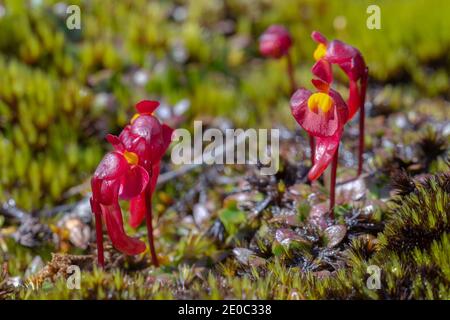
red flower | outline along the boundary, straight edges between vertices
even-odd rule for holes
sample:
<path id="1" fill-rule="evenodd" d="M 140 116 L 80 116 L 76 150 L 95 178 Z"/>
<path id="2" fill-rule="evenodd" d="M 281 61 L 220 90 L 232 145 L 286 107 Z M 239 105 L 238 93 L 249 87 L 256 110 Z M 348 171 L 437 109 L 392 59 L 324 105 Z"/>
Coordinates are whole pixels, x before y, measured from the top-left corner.
<path id="1" fill-rule="evenodd" d="M 138 196 L 146 187 L 149 181 L 149 176 L 146 170 L 142 166 L 138 165 L 137 154 L 124 150 L 123 152 L 117 151 L 111 152 L 105 155 L 96 170 L 91 180 L 92 192 L 91 203 L 92 211 L 103 218 L 106 223 L 107 230 L 113 244 L 117 249 L 126 254 L 132 255 L 140 253 L 145 250 L 145 244 L 140 240 L 127 236 L 123 227 L 122 213 L 119 204 L 119 198 L 128 199 Z"/>
<path id="2" fill-rule="evenodd" d="M 332 89 L 327 87 L 326 90 L 320 90 L 314 93 L 302 88 L 296 91 L 290 100 L 291 112 L 298 123 L 307 131 L 309 135 L 315 137 L 314 164 L 308 174 L 308 178 L 312 181 L 318 178 L 330 163 L 339 145 L 344 126 L 348 118 L 348 108 L 339 93 Z"/>
<path id="3" fill-rule="evenodd" d="M 262 56 L 278 59 L 287 54 L 292 44 L 292 39 L 287 29 L 282 26 L 278 25 L 272 25 L 262 34 L 259 40 L 259 49 Z"/>
<path id="4" fill-rule="evenodd" d="M 130 125 L 125 126 L 119 137 L 112 135 L 107 135 L 107 139 L 113 146 L 115 151 L 108 153 L 99 164 L 91 180 L 92 191 L 91 204 L 92 210 L 96 216 L 100 216 L 105 220 L 108 233 L 115 248 L 124 253 L 130 255 L 138 254 L 145 250 L 145 244 L 141 241 L 126 235 L 123 226 L 122 214 L 118 199 L 131 200 L 130 211 L 130 224 L 134 227 L 138 226 L 145 217 L 146 212 L 151 212 L 151 197 L 156 185 L 159 173 L 160 162 L 170 143 L 173 130 L 166 125 L 160 123 L 151 113 L 160 105 L 155 101 L 141 101 L 136 106 L 138 113 L 133 118 Z M 102 223 L 100 218 L 96 223 Z"/>
<path id="5" fill-rule="evenodd" d="M 327 91 L 329 88 L 333 80 L 333 76 L 332 71 L 331 64 L 327 61 L 323 59 L 319 59 L 312 68 L 312 73 L 319 79 L 313 79 L 312 82 L 315 87 L 319 90 Z"/>
<path id="6" fill-rule="evenodd" d="M 349 116 L 348 120 L 350 120 L 358 110 L 361 104 L 362 98 L 362 94 L 361 89 L 358 88 L 358 81 L 364 78 L 367 73 L 367 68 L 364 60 L 359 50 L 345 43 L 338 40 L 329 41 L 321 33 L 314 31 L 311 36 L 314 41 L 318 43 L 318 45 L 313 55 L 316 62 L 312 69 L 313 74 L 317 76 L 321 80 L 331 84 L 332 80 L 331 64 L 335 64 L 339 66 L 349 78 L 350 87 L 348 104 L 349 110 Z"/>
<path id="7" fill-rule="evenodd" d="M 135 228 L 143 222 L 147 208 L 145 197 L 151 199 L 153 193 L 156 185 L 160 170 L 160 162 L 163 156 L 170 145 L 173 129 L 166 125 L 160 123 L 158 119 L 151 114 L 155 111 L 160 102 L 144 100 L 135 105 L 138 112 L 131 120 L 131 124 L 126 126 L 121 133 L 118 140 L 122 142 L 126 149 L 133 150 L 139 157 L 139 164 L 145 168 L 149 174 L 150 178 L 150 183 L 147 189 L 142 192 L 139 196 L 131 200 L 130 213 L 130 225 Z"/>

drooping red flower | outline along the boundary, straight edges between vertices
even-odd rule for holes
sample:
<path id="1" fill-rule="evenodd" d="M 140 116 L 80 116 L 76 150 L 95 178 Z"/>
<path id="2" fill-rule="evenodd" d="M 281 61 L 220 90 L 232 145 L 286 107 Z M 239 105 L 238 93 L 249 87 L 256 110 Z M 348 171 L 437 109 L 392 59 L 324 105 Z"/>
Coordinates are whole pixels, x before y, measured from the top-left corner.
<path id="1" fill-rule="evenodd" d="M 313 31 L 311 36 L 314 41 L 318 43 L 318 45 L 313 55 L 316 61 L 323 59 L 333 64 L 339 65 L 349 78 L 355 81 L 359 80 L 364 75 L 366 64 L 359 50 L 354 47 L 339 40 L 328 41 L 320 32 Z"/>
<path id="2" fill-rule="evenodd" d="M 312 73 L 319 78 L 319 80 L 329 83 L 332 83 L 332 78 L 331 65 L 334 64 L 339 66 L 349 78 L 349 98 L 348 102 L 349 112 L 349 116 L 348 120 L 351 120 L 360 107 L 362 102 L 362 91 L 358 84 L 359 81 L 367 76 L 367 68 L 363 57 L 359 50 L 339 40 L 328 41 L 320 32 L 314 31 L 311 36 L 314 41 L 318 43 L 318 45 L 313 55 L 316 62 L 312 69 Z"/>
<path id="3" fill-rule="evenodd" d="M 138 196 L 147 186 L 150 180 L 148 173 L 142 166 L 138 165 L 137 156 L 135 153 L 124 150 L 120 151 L 115 151 L 107 153 L 97 168 L 91 180 L 92 193 L 91 202 L 91 206 L 94 213 L 102 218 L 105 222 L 108 233 L 115 248 L 124 253 L 130 255 L 139 254 L 145 250 L 145 244 L 140 240 L 127 236 L 123 227 L 122 213 L 119 204 L 119 198 L 128 199 Z"/>
<path id="4" fill-rule="evenodd" d="M 91 180 L 92 191 L 91 204 L 92 210 L 96 216 L 96 223 L 101 224 L 102 219 L 106 222 L 107 231 L 115 248 L 124 253 L 130 255 L 138 254 L 145 250 L 145 244 L 141 241 L 126 235 L 123 226 L 122 212 L 119 203 L 119 199 L 130 200 L 130 224 L 134 227 L 138 226 L 149 211 L 151 214 L 151 197 L 156 185 L 160 168 L 160 162 L 170 143 L 173 130 L 166 125 L 160 123 L 158 119 L 151 114 L 159 106 L 159 102 L 143 100 L 136 105 L 138 113 L 133 118 L 130 125 L 126 126 L 118 137 L 113 135 L 108 135 L 107 139 L 113 146 L 115 150 L 107 154 L 99 164 Z M 99 262 L 104 260 L 99 254 Z M 97 242 L 101 241 L 101 237 L 97 237 Z M 102 229 L 97 228 L 98 233 Z M 102 217 L 99 221 L 97 217 Z"/>
<path id="5" fill-rule="evenodd" d="M 303 88 L 296 91 L 290 101 L 291 111 L 298 124 L 304 128 L 310 136 L 315 137 L 314 163 L 308 174 L 308 178 L 312 181 L 317 179 L 324 171 L 330 163 L 337 150 L 342 134 L 344 126 L 348 118 L 348 109 L 344 101 L 338 92 L 328 87 L 321 91 L 320 87 L 318 92 L 313 93 Z"/>
<path id="6" fill-rule="evenodd" d="M 147 189 L 142 192 L 139 196 L 131 200 L 130 213 L 130 225 L 135 228 L 142 223 L 147 209 L 145 198 L 151 198 L 156 185 L 160 170 L 160 163 L 163 156 L 170 145 L 173 129 L 166 125 L 160 123 L 153 113 L 160 104 L 156 101 L 143 100 L 136 105 L 137 112 L 131 121 L 131 124 L 126 126 L 120 134 L 118 139 L 122 142 L 126 149 L 132 150 L 139 156 L 139 164 L 145 168 L 149 174 L 150 178 L 150 183 Z"/>
<path id="7" fill-rule="evenodd" d="M 259 43 L 259 49 L 262 56 L 278 59 L 286 55 L 292 44 L 292 39 L 290 34 L 287 29 L 280 25 L 272 25 L 260 36 Z"/>

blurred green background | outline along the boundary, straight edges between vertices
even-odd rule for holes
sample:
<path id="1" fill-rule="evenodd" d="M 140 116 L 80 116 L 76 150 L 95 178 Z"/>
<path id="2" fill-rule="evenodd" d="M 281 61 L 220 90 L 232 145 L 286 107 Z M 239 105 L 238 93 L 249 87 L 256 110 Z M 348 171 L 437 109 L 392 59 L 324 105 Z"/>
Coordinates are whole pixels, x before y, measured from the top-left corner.
<path id="1" fill-rule="evenodd" d="M 65 2 L 37 0 L 28 1 L 0 0 L 0 202 L 12 197 L 23 209 L 34 210 L 69 201 L 66 190 L 87 180 L 108 147 L 103 139 L 106 132 L 118 133 L 132 115 L 135 102 L 145 98 L 158 99 L 171 106 L 185 99 L 190 103 L 185 126 L 195 117 L 220 116 L 229 118 L 238 126 L 274 126 L 280 123 L 294 129 L 287 102 L 289 89 L 284 61 L 262 59 L 258 54 L 257 38 L 269 24 L 278 23 L 288 27 L 295 40 L 293 52 L 297 77 L 301 85 L 309 86 L 309 68 L 313 65 L 312 52 L 315 46 L 309 35 L 313 29 L 319 30 L 330 38 L 337 37 L 359 48 L 370 66 L 372 87 L 405 88 L 413 93 L 413 97 L 449 97 L 450 3 L 446 0 L 333 1 L 329 0 L 209 0 L 175 1 L 138 0 L 110 1 L 77 1 Z M 381 30 L 369 30 L 366 26 L 368 4 L 378 4 L 381 9 Z M 81 7 L 81 30 L 68 30 L 66 8 L 70 3 Z"/>

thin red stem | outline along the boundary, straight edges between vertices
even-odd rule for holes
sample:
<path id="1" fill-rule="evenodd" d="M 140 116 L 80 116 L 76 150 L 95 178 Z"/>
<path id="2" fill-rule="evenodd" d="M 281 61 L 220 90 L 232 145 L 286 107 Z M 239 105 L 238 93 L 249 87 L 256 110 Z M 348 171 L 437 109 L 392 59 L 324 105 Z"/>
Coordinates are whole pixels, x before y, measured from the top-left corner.
<path id="1" fill-rule="evenodd" d="M 292 95 L 297 89 L 297 85 L 295 80 L 294 71 L 292 60 L 290 53 L 289 52 L 286 54 L 287 66 L 287 72 L 289 80 L 291 93 Z"/>
<path id="2" fill-rule="evenodd" d="M 97 252 L 98 264 L 103 268 L 105 264 L 104 259 L 103 235 L 102 222 L 102 218 L 100 213 L 94 213 L 95 219 L 96 232 Z"/>
<path id="3" fill-rule="evenodd" d="M 151 255 L 152 263 L 155 267 L 159 267 L 159 264 L 154 244 L 153 230 L 152 221 L 152 210 L 151 199 L 149 196 L 149 200 L 150 200 L 147 204 L 147 208 L 146 223 L 147 227 L 150 250 Z"/>
<path id="4" fill-rule="evenodd" d="M 149 243 L 152 262 L 152 263 L 155 267 L 159 267 L 159 262 L 157 257 L 155 248 L 154 243 L 153 229 L 152 220 L 152 196 L 153 190 L 151 190 L 150 185 L 147 187 L 146 208 L 146 223 Z M 152 179 L 150 173 L 150 180 Z"/>
<path id="5" fill-rule="evenodd" d="M 360 110 L 359 133 L 359 139 L 358 160 L 358 168 L 357 175 L 360 176 L 362 172 L 363 166 L 363 156 L 365 145 L 365 102 L 367 86 L 368 78 L 368 68 L 366 68 L 363 76 L 361 80 L 361 93 L 360 91 L 361 96 L 360 100 L 361 102 Z"/>
<path id="6" fill-rule="evenodd" d="M 330 207 L 329 205 L 330 215 L 333 220 L 334 219 L 334 215 L 335 197 L 336 177 L 336 174 L 338 162 L 338 154 L 339 144 L 338 146 L 332 160 L 331 176 L 330 187 Z"/>

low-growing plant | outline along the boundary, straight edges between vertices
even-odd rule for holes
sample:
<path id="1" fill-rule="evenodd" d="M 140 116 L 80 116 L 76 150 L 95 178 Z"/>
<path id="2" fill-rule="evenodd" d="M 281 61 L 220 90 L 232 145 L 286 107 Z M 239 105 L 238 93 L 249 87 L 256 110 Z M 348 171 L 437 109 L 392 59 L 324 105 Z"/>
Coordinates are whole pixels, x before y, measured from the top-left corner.
<path id="1" fill-rule="evenodd" d="M 290 103 L 292 114 L 296 120 L 308 133 L 310 137 L 314 137 L 314 156 L 313 165 L 307 176 L 312 181 L 317 180 L 332 161 L 330 195 L 330 212 L 332 216 L 335 203 L 336 172 L 338 161 L 338 151 L 345 124 L 360 110 L 360 121 L 358 167 L 358 177 L 361 173 L 362 169 L 364 142 L 364 105 L 367 83 L 368 69 L 360 52 L 355 48 L 338 40 L 329 41 L 319 32 L 314 31 L 311 38 L 319 44 L 313 54 L 316 61 L 311 70 L 316 79 L 311 80 L 317 91 L 313 93 L 303 88 L 299 89 L 292 95 Z M 337 64 L 345 73 L 349 79 L 349 96 L 347 104 L 338 92 L 331 88 L 333 80 L 332 65 Z"/>
<path id="2" fill-rule="evenodd" d="M 158 106 L 160 102 L 144 100 L 135 105 L 138 112 L 131 120 L 131 124 L 126 126 L 119 136 L 108 135 L 107 140 L 111 143 L 115 150 L 107 154 L 99 164 L 91 180 L 92 191 L 91 206 L 96 222 L 98 262 L 102 266 L 104 265 L 102 221 L 106 221 L 106 227 L 114 247 L 125 254 L 132 255 L 142 253 L 146 248 L 145 244 L 137 239 L 127 236 L 123 227 L 122 214 L 119 202 L 119 198 L 131 201 L 130 208 L 130 226 L 137 227 L 145 218 L 147 227 L 152 262 L 155 266 L 159 265 L 154 245 L 152 219 L 152 198 L 160 171 L 160 162 L 171 141 L 172 130 L 169 126 L 160 123 L 153 113 Z"/>

